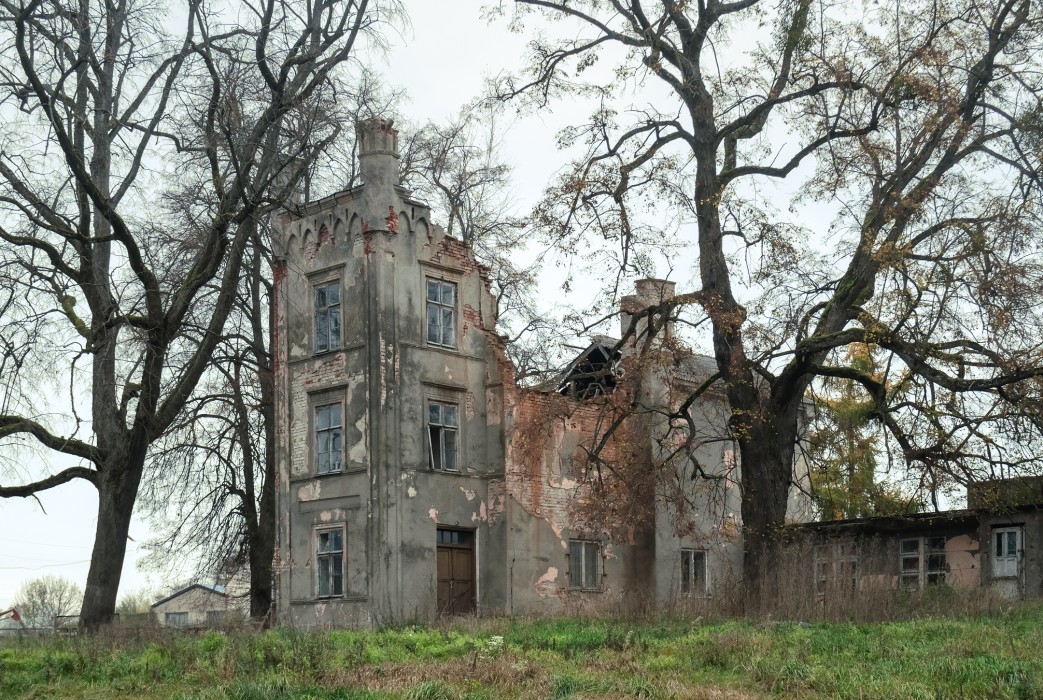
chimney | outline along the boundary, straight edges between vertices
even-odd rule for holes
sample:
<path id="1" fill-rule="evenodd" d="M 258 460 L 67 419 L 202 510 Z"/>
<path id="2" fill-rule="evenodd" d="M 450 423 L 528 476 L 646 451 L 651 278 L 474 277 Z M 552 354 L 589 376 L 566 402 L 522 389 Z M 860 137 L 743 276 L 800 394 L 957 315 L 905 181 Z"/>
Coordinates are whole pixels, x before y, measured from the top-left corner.
<path id="1" fill-rule="evenodd" d="M 356 126 L 358 152 L 363 182 L 369 186 L 383 186 L 393 187 L 399 185 L 399 157 L 397 145 L 398 133 L 393 127 L 392 120 L 379 117 L 374 117 L 359 121 Z"/>
<path id="2" fill-rule="evenodd" d="M 625 296 L 621 300 L 621 311 L 620 315 L 621 335 L 625 333 L 629 327 L 633 316 L 671 299 L 675 296 L 676 283 L 668 280 L 648 278 L 635 281 L 636 295 Z M 663 340 L 672 337 L 673 331 L 673 320 L 667 320 L 665 327 L 660 330 L 653 341 L 654 345 L 661 346 Z M 628 345 L 633 346 L 634 342 L 645 342 L 647 319 L 643 319 L 638 322 L 635 336 L 628 341 Z"/>

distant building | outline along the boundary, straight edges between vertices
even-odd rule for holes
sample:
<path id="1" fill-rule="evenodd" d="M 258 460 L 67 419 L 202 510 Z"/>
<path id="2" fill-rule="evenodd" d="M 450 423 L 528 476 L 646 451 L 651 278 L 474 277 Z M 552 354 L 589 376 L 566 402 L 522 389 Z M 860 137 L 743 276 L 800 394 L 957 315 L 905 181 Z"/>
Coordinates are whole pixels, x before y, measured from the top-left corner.
<path id="1" fill-rule="evenodd" d="M 1035 477 L 981 482 L 968 488 L 968 508 L 952 511 L 810 523 L 792 526 L 795 541 L 811 543 L 814 594 L 823 599 L 875 587 L 923 590 L 940 584 L 963 589 L 982 587 L 1006 599 L 1043 596 L 1043 552 L 1039 551 L 1043 535 L 1043 478 Z"/>
<path id="2" fill-rule="evenodd" d="M 223 586 L 212 586 L 201 584 L 193 584 L 176 591 L 152 604 L 151 611 L 152 621 L 160 626 L 174 628 L 190 628 L 219 627 L 228 623 L 232 618 L 243 619 L 241 607 L 234 598 L 230 598 Z"/>
<path id="3" fill-rule="evenodd" d="M 651 319 L 662 327 L 651 337 L 647 310 L 673 297 L 673 282 L 643 279 L 622 307 L 623 330 L 636 323 L 638 342 L 598 338 L 573 363 L 559 385 L 539 391 L 520 388 L 496 330 L 497 308 L 486 273 L 469 248 L 431 224 L 430 210 L 399 185 L 397 133 L 388 121 L 372 119 L 358 125 L 362 185 L 277 216 L 274 239 L 277 508 L 277 612 L 280 623 L 298 626 L 364 626 L 405 619 L 428 619 L 440 614 L 550 614 L 587 609 L 653 608 L 706 597 L 734 583 L 741 573 L 742 550 L 736 451 L 727 434 L 725 397 L 712 386 L 679 421 L 666 415 L 717 371 L 712 362 L 679 346 L 665 317 Z M 809 517 L 807 501 L 793 497 L 790 511 L 794 521 Z M 632 401 L 646 409 L 626 416 Z M 599 472 L 603 489 L 590 487 Z"/>

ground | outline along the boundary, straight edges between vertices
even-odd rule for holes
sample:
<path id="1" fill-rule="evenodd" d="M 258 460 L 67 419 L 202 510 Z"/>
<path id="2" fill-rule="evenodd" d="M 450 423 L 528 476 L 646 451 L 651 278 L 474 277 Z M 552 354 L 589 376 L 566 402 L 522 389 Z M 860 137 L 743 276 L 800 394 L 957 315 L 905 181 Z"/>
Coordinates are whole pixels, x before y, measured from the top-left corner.
<path id="1" fill-rule="evenodd" d="M 658 621 L 556 620 L 522 621 L 468 621 L 440 628 L 406 627 L 375 632 L 296 632 L 284 629 L 258 634 L 209 632 L 201 636 L 153 631 L 132 636 L 0 641 L 0 698 L 151 698 L 265 700 L 296 698 L 351 700 L 473 700 L 501 698 L 607 699 L 612 698 L 742 699 L 753 698 L 1037 698 L 1043 695 L 1043 607 L 1033 605 L 987 615 L 868 624 L 663 619 Z"/>

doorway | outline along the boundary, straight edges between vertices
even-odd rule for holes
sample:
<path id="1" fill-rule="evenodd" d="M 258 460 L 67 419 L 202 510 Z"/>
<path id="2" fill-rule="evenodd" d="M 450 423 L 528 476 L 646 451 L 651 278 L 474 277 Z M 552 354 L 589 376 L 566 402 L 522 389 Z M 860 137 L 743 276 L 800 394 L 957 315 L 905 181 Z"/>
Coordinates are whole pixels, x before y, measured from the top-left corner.
<path id="1" fill-rule="evenodd" d="M 475 534 L 473 530 L 462 530 L 437 528 L 437 601 L 439 613 L 443 615 L 453 615 L 472 614 L 476 611 L 475 589 L 475 565 L 474 544 Z"/>

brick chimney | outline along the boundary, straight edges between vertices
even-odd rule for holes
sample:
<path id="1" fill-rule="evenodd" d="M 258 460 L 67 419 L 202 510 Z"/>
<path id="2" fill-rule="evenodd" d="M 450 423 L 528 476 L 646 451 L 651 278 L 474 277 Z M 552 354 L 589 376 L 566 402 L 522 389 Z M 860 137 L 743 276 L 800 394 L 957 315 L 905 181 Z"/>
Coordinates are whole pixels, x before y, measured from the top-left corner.
<path id="1" fill-rule="evenodd" d="M 635 282 L 636 294 L 623 297 L 621 301 L 620 326 L 621 335 L 625 333 L 629 327 L 633 316 L 651 307 L 672 299 L 675 295 L 676 283 L 671 281 L 651 278 L 645 278 Z M 653 342 L 658 347 L 665 338 L 670 338 L 673 334 L 673 320 L 668 320 L 665 327 L 659 332 Z M 631 338 L 627 344 L 633 346 L 634 342 L 644 342 L 647 322 L 643 319 L 638 322 L 636 330 L 636 336 Z"/>

